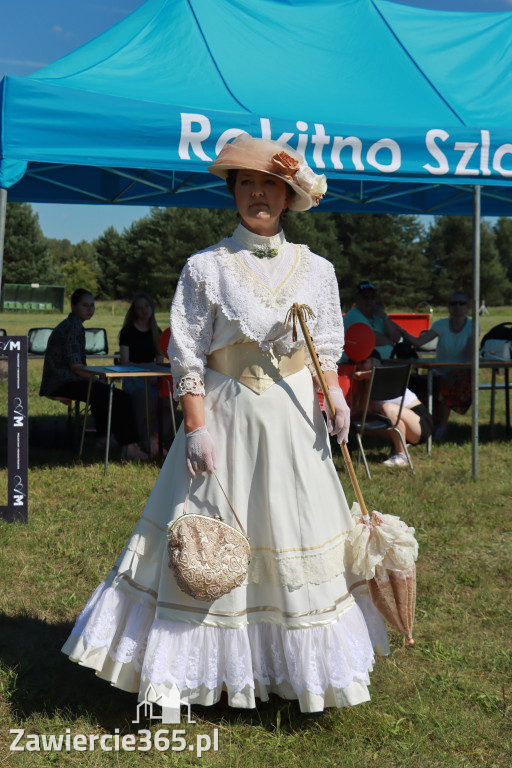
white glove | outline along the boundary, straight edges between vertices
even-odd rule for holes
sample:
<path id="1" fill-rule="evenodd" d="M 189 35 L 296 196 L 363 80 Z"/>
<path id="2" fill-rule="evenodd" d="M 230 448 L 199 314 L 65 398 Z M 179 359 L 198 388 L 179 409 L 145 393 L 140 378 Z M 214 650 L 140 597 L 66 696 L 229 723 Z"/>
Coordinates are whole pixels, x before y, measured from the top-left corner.
<path id="1" fill-rule="evenodd" d="M 348 442 L 348 438 L 350 426 L 350 410 L 345 400 L 345 398 L 341 389 L 333 386 L 328 388 L 335 408 L 335 418 L 333 422 L 327 403 L 325 403 L 325 408 L 327 419 L 327 428 L 330 435 L 336 435 L 338 443 Z"/>
<path id="2" fill-rule="evenodd" d="M 192 478 L 194 478 L 198 472 L 206 472 L 211 473 L 216 467 L 215 453 L 213 441 L 205 425 L 185 434 L 186 440 L 186 444 L 185 448 L 187 467 Z"/>

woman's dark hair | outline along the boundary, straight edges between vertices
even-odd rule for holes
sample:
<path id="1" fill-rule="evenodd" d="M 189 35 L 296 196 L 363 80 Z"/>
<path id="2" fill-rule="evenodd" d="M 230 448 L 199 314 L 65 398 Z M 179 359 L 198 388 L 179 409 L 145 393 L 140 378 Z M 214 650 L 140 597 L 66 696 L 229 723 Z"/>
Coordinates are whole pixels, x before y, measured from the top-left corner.
<path id="1" fill-rule="evenodd" d="M 237 169 L 229 169 L 227 173 L 226 182 L 229 191 L 234 198 L 234 191 L 236 180 L 237 173 Z"/>
<path id="2" fill-rule="evenodd" d="M 227 171 L 226 182 L 229 191 L 234 199 L 234 192 L 238 169 L 230 169 Z M 286 187 L 286 195 L 290 201 L 294 198 L 296 194 L 294 189 L 287 183 L 285 181 Z M 284 214 L 284 210 L 281 216 L 282 218 Z"/>
<path id="3" fill-rule="evenodd" d="M 155 316 L 155 305 L 151 296 L 147 293 L 142 291 L 136 293 L 133 298 L 124 320 L 122 328 L 134 325 L 137 318 L 137 313 L 135 307 L 135 303 L 142 298 L 148 302 L 152 310 L 152 314 L 148 324 L 152 334 L 153 346 L 154 344 L 156 355 L 160 355 L 160 335 Z"/>
<path id="4" fill-rule="evenodd" d="M 89 295 L 94 298 L 92 292 L 86 289 L 80 288 L 75 290 L 71 296 L 70 301 L 71 305 L 74 306 L 77 304 L 84 295 Z"/>

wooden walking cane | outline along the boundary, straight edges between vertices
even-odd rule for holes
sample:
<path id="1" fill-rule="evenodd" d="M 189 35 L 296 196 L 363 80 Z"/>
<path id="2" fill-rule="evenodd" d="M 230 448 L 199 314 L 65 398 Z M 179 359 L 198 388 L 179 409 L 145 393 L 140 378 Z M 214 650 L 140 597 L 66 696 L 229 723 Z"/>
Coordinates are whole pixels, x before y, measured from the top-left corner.
<path id="1" fill-rule="evenodd" d="M 334 421 L 335 415 L 335 408 L 317 355 L 306 323 L 305 314 L 310 318 L 316 317 L 310 307 L 306 305 L 301 305 L 294 303 L 287 316 L 286 323 L 291 318 L 293 322 L 293 340 L 297 340 L 296 327 L 296 318 L 299 321 L 311 359 L 314 365 L 324 396 L 327 405 Z M 367 510 L 346 443 L 341 443 L 341 449 L 342 453 L 352 485 L 364 519 L 369 517 Z"/>
<path id="2" fill-rule="evenodd" d="M 414 647 L 414 640 L 412 636 L 416 590 L 415 568 L 413 563 L 412 569 L 401 578 L 397 579 L 395 575 L 389 576 L 387 580 L 375 577 L 369 578 L 362 574 L 366 580 L 372 601 L 379 611 L 393 627 L 406 636 L 407 647 Z M 309 306 L 295 303 L 287 315 L 286 322 L 292 317 L 293 323 L 293 340 L 297 341 L 296 324 L 296 319 L 298 319 L 328 407 L 334 421 L 335 410 L 322 369 L 307 327 L 305 315 L 312 319 L 315 315 Z M 380 524 L 373 514 L 371 520 L 365 504 L 346 444 L 342 442 L 341 449 L 343 456 L 362 515 L 363 524 L 374 528 Z M 393 518 L 399 523 L 399 518 Z M 413 534 L 415 529 L 410 529 Z"/>

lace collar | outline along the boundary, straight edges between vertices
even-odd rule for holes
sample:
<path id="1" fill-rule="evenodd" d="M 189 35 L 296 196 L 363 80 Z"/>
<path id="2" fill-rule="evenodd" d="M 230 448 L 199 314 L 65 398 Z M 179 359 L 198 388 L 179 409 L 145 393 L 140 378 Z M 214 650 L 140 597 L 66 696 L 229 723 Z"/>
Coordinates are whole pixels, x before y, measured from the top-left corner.
<path id="1" fill-rule="evenodd" d="M 261 236 L 254 233 L 245 228 L 242 224 L 238 224 L 237 228 L 229 240 L 231 246 L 235 251 L 246 250 L 252 252 L 270 249 L 274 249 L 278 250 L 280 246 L 286 243 L 286 239 L 283 230 L 271 237 Z"/>

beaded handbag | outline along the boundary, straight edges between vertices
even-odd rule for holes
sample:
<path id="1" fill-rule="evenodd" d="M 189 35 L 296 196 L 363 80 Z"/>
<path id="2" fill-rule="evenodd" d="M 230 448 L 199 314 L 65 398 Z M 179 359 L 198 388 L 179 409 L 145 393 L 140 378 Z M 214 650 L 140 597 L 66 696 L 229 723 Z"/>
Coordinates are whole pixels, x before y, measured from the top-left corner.
<path id="1" fill-rule="evenodd" d="M 183 514 L 170 525 L 167 538 L 168 542 L 169 567 L 173 572 L 181 590 L 196 599 L 207 602 L 212 602 L 243 583 L 248 569 L 250 554 L 249 539 L 216 475 L 215 476 L 241 531 L 226 523 L 220 515 L 210 516 L 186 512 L 190 491 L 190 486 L 184 503 Z"/>

